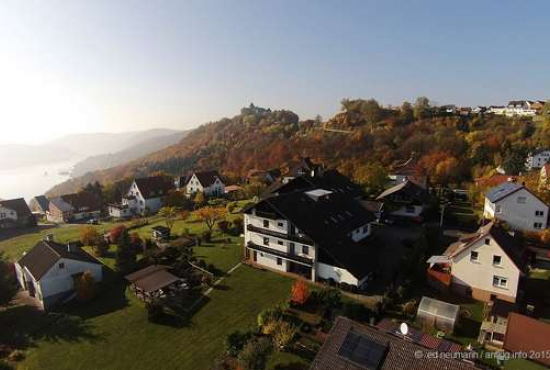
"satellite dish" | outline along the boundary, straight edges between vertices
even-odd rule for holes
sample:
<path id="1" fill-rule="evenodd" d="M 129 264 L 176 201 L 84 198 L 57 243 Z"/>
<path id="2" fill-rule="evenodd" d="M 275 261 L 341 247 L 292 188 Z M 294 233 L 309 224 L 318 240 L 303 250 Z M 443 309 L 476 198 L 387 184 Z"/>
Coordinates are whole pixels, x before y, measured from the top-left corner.
<path id="1" fill-rule="evenodd" d="M 403 336 L 406 336 L 408 333 L 408 329 L 409 331 L 408 325 L 406 323 L 402 323 L 400 326 L 400 331 Z"/>

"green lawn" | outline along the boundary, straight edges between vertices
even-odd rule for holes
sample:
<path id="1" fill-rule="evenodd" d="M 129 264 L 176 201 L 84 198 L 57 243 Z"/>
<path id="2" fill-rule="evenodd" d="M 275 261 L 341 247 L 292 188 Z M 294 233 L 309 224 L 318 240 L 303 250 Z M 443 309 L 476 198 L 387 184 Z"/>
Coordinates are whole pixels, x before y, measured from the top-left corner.
<path id="1" fill-rule="evenodd" d="M 125 300 L 112 295 L 122 294 L 114 288 L 110 293 L 77 312 L 78 325 L 71 321 L 66 333 L 62 324 L 53 325 L 38 336 L 27 352 L 27 356 L 18 369 L 93 370 L 101 369 L 116 370 L 185 369 L 208 370 L 214 359 L 223 349 L 225 337 L 230 332 L 237 329 L 245 329 L 255 324 L 258 312 L 288 298 L 292 280 L 279 275 L 254 269 L 243 265 L 231 275 L 205 300 L 205 304 L 188 320 L 178 320 L 162 324 L 148 323 L 144 306 L 126 291 Z M 119 302 L 119 306 L 112 303 Z"/>
<path id="2" fill-rule="evenodd" d="M 530 271 L 529 278 L 533 279 L 550 280 L 550 270 L 542 269 L 533 269 Z"/>
<path id="3" fill-rule="evenodd" d="M 513 359 L 505 362 L 504 369 L 505 370 L 547 370 L 548 368 L 544 366 L 538 364 L 524 359 Z"/>

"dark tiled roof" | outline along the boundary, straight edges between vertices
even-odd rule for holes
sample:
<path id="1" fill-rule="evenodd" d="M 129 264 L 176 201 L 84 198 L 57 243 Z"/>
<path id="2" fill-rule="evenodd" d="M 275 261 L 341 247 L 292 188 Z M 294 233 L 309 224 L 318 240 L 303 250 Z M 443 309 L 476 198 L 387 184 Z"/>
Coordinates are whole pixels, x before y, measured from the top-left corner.
<path id="1" fill-rule="evenodd" d="M 61 211 L 64 212 L 70 212 L 68 211 L 78 212 L 83 209 L 87 212 L 94 211 L 98 211 L 102 209 L 103 203 L 102 197 L 96 193 L 88 192 L 83 191 L 78 193 L 68 194 L 63 195 L 57 198 L 51 199 L 49 203 L 50 207 L 53 205 Z"/>
<path id="2" fill-rule="evenodd" d="M 382 200 L 391 196 L 395 194 L 400 194 L 404 195 L 409 198 L 419 201 L 423 204 L 427 204 L 429 201 L 429 195 L 427 191 L 412 181 L 407 180 L 386 190 L 379 195 L 375 200 Z"/>
<path id="3" fill-rule="evenodd" d="M 298 177 L 285 184 L 280 181 L 274 182 L 266 191 L 263 196 L 268 196 L 272 194 L 282 194 L 299 190 L 308 190 L 319 189 L 319 188 L 339 193 L 347 194 L 356 197 L 363 195 L 361 188 L 356 184 L 336 170 L 332 169 L 323 171 L 315 176 L 310 176 L 306 175 Z"/>
<path id="4" fill-rule="evenodd" d="M 40 279 L 54 266 L 60 259 L 68 259 L 81 261 L 96 264 L 100 264 L 100 262 L 78 247 L 72 245 L 69 251 L 69 246 L 53 242 L 45 241 L 41 241 L 34 246 L 31 250 L 18 261 L 19 265 L 26 267 L 37 281 Z"/>
<path id="5" fill-rule="evenodd" d="M 33 198 L 34 201 L 43 212 L 45 212 L 49 210 L 49 201 L 44 195 L 40 195 Z"/>
<path id="6" fill-rule="evenodd" d="M 544 355 L 550 349 L 550 324 L 516 313 L 510 313 L 508 317 L 508 321 L 504 344 L 504 349 L 511 352 L 526 352 L 529 356 L 533 353 L 539 353 L 540 359 L 533 358 L 533 360 L 544 364 L 550 367 L 550 358 Z"/>
<path id="7" fill-rule="evenodd" d="M 170 179 L 163 176 L 156 176 L 152 177 L 147 177 L 143 178 L 135 179 L 135 182 L 140 192 L 145 199 L 160 197 L 166 195 L 169 191 L 173 189 L 174 185 Z"/>
<path id="8" fill-rule="evenodd" d="M 5 200 L 0 200 L 0 206 L 10 209 L 16 212 L 19 219 L 26 217 L 31 216 L 32 214 L 27 204 L 23 198 L 17 198 L 19 199 Z"/>
<path id="9" fill-rule="evenodd" d="M 374 238 L 358 243 L 353 242 L 351 238 L 351 232 L 371 222 L 375 219 L 374 215 L 366 209 L 350 195 L 343 193 L 331 193 L 316 201 L 305 191 L 294 191 L 294 192 L 271 196 L 254 205 L 248 207 L 244 212 L 248 212 L 253 208 L 263 212 L 277 214 L 289 220 L 302 232 L 319 245 L 329 258 L 348 270 L 358 279 L 362 278 L 376 267 L 378 260 L 378 248 L 374 247 Z"/>
<path id="10" fill-rule="evenodd" d="M 153 265 L 125 276 L 125 279 L 129 281 L 142 290 L 147 293 L 153 292 L 163 288 L 181 279 L 180 278 L 167 271 L 167 266 Z"/>
<path id="11" fill-rule="evenodd" d="M 362 325 L 344 317 L 338 317 L 325 342 L 311 365 L 310 370 L 425 370 L 435 370 L 439 369 L 452 370 L 472 370 L 478 368 L 473 365 L 463 361 L 441 358 L 416 358 L 415 353 L 427 353 L 430 349 L 402 339 L 397 336 L 382 332 L 375 327 Z M 369 369 L 349 360 L 340 354 L 343 343 L 350 332 L 358 334 L 370 341 L 388 348 L 376 369 Z"/>
<path id="12" fill-rule="evenodd" d="M 207 187 L 210 186 L 215 183 L 216 179 L 218 179 L 222 182 L 222 179 L 218 172 L 214 170 L 210 171 L 193 172 L 203 187 Z M 189 179 L 190 180 L 191 176 Z"/>

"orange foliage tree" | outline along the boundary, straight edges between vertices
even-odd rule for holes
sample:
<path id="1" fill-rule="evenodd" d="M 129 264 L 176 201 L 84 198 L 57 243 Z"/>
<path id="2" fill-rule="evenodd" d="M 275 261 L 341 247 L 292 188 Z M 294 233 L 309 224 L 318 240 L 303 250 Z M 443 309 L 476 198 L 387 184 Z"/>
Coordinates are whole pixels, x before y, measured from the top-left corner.
<path id="1" fill-rule="evenodd" d="M 300 279 L 293 284 L 291 291 L 291 302 L 298 305 L 302 305 L 306 303 L 308 299 L 310 294 L 308 286 L 304 280 Z"/>
<path id="2" fill-rule="evenodd" d="M 224 218 L 227 212 L 226 209 L 227 208 L 219 207 L 206 206 L 195 211 L 194 214 L 198 219 L 204 222 L 211 232 L 214 226 L 215 226 L 216 222 Z"/>

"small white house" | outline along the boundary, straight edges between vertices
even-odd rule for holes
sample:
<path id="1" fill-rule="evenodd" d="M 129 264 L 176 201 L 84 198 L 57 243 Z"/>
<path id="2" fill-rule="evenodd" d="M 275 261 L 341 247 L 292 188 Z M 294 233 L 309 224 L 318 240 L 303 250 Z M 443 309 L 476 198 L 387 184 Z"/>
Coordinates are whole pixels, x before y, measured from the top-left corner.
<path id="1" fill-rule="evenodd" d="M 547 228 L 548 222 L 549 206 L 523 185 L 513 182 L 505 182 L 491 189 L 485 196 L 484 209 L 484 218 L 489 220 L 496 219 L 504 221 L 513 229 L 525 231 L 540 231 Z"/>
<path id="2" fill-rule="evenodd" d="M 526 160 L 526 168 L 529 170 L 541 168 L 550 160 L 550 150 L 546 149 L 542 149 L 534 152 L 529 153 Z"/>
<path id="3" fill-rule="evenodd" d="M 16 275 L 22 289 L 28 291 L 29 295 L 37 300 L 44 309 L 48 309 L 61 302 L 71 297 L 74 293 L 76 279 L 85 272 L 90 271 L 97 283 L 103 279 L 103 266 L 99 261 L 78 247 L 70 244 L 64 245 L 56 243 L 50 239 L 42 241 L 37 244 L 15 264 Z"/>
<path id="4" fill-rule="evenodd" d="M 111 217 L 120 218 L 127 218 L 135 215 L 150 214 L 156 213 L 163 205 L 162 199 L 174 188 L 173 182 L 162 176 L 149 177 L 136 179 L 131 185 L 126 195 L 120 203 L 108 205 L 108 212 Z"/>
<path id="5" fill-rule="evenodd" d="M 186 185 L 186 194 L 194 194 L 198 192 L 202 192 L 206 196 L 221 196 L 225 194 L 225 185 L 221 177 L 217 171 L 204 171 L 200 172 L 194 172 L 189 178 Z"/>
<path id="6" fill-rule="evenodd" d="M 428 280 L 432 282 L 438 282 L 443 283 L 453 291 L 461 295 L 468 296 L 481 301 L 489 301 L 499 299 L 510 302 L 515 302 L 518 291 L 520 280 L 524 275 L 526 268 L 526 261 L 523 247 L 509 234 L 493 222 L 481 227 L 476 233 L 463 236 L 459 241 L 450 245 L 442 256 L 433 256 L 429 259 Z"/>

